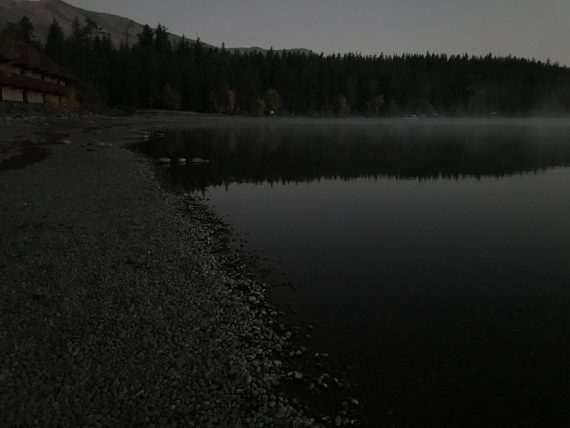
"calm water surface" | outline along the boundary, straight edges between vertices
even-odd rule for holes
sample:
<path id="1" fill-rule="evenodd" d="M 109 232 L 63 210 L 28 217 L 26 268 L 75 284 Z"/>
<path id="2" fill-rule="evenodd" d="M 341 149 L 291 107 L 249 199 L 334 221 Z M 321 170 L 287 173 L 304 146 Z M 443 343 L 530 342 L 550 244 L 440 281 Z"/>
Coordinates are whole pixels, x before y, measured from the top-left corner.
<path id="1" fill-rule="evenodd" d="M 355 369 L 356 390 L 375 426 L 570 426 L 570 121 L 420 122 L 324 121 L 314 122 L 267 120 L 223 123 L 171 133 L 150 143 L 148 149 L 153 155 L 210 159 L 207 165 L 171 168 L 172 178 L 196 192 L 206 192 L 217 213 L 248 239 L 247 248 L 259 252 L 295 286 L 294 298 L 301 308 L 294 317 L 317 324 L 313 339 L 321 347 Z M 286 291 L 275 290 L 275 298 L 285 298 Z"/>

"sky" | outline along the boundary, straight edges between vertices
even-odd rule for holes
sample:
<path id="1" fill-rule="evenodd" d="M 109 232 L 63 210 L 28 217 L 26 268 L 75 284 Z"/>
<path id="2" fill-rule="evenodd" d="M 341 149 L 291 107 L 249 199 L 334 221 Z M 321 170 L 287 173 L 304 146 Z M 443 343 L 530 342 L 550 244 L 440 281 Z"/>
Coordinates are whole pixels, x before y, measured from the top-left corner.
<path id="1" fill-rule="evenodd" d="M 66 0 L 72 4 L 87 9 L 118 14 L 153 26 L 160 22 L 172 32 L 194 38 L 198 35 L 205 42 L 220 46 L 224 41 L 227 47 L 244 47 L 257 46 L 276 49 L 307 48 L 319 53 L 356 52 L 364 54 L 395 53 L 454 53 L 513 55 L 544 60 L 548 58 L 570 66 L 570 0 Z"/>

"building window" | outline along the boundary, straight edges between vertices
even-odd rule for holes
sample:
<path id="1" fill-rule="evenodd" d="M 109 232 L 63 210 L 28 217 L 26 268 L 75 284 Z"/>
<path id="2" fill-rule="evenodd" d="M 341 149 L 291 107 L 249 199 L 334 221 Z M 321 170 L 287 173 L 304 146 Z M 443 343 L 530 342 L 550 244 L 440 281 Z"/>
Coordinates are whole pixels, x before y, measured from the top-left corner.
<path id="1" fill-rule="evenodd" d="M 2 87 L 2 95 L 1 97 L 3 101 L 20 102 L 24 102 L 24 92 L 23 90 L 10 87 Z"/>

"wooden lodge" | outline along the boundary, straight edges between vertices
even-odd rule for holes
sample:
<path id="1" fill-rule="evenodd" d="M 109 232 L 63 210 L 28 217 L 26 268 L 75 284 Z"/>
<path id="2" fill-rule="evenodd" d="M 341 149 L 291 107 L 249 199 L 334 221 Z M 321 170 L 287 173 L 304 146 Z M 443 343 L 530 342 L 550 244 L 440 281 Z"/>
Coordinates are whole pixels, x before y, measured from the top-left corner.
<path id="1" fill-rule="evenodd" d="M 0 57 L 0 101 L 40 104 L 55 107 L 61 106 L 71 108 L 78 107 L 73 86 L 75 79 L 70 72 L 39 50 L 27 44 L 16 42 L 8 42 L 6 48 L 9 53 L 8 57 Z"/>

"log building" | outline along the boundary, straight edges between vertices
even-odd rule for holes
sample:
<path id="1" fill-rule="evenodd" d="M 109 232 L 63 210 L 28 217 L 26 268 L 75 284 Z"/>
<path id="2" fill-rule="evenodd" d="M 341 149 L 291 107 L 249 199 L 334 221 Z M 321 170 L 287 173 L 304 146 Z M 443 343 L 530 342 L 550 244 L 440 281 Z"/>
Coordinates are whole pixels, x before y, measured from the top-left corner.
<path id="1" fill-rule="evenodd" d="M 16 42 L 8 42 L 4 49 L 10 54 L 0 58 L 0 101 L 17 102 L 48 105 L 54 107 L 64 107 L 73 108 L 78 106 L 75 94 L 74 85 L 75 80 L 72 73 L 51 59 L 41 51 L 27 44 Z"/>

